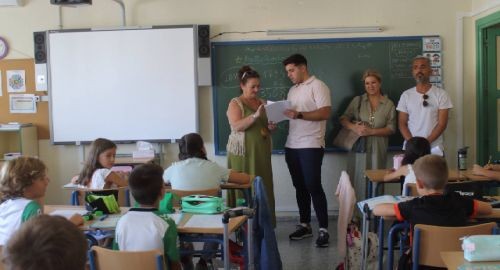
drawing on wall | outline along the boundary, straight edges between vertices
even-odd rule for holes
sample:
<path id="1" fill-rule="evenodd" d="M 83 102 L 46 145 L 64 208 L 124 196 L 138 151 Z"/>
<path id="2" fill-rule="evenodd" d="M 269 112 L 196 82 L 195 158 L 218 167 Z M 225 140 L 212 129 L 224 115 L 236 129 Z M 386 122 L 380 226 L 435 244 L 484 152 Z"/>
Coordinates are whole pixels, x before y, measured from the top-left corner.
<path id="1" fill-rule="evenodd" d="M 437 51 L 437 52 L 441 51 L 441 41 L 440 37 L 423 37 L 423 51 Z"/>
<path id="2" fill-rule="evenodd" d="M 428 52 L 423 55 L 428 58 L 429 58 L 431 62 L 431 66 L 434 67 L 440 67 L 441 65 L 442 60 L 441 59 L 441 53 L 439 52 Z"/>
<path id="3" fill-rule="evenodd" d="M 10 106 L 10 113 L 35 113 L 37 112 L 36 101 L 36 96 L 33 94 L 11 94 L 9 98 L 10 103 L 9 108 Z"/>
<path id="4" fill-rule="evenodd" d="M 431 76 L 441 76 L 442 72 L 441 74 L 441 68 L 432 68 L 432 71 Z"/>
<path id="5" fill-rule="evenodd" d="M 25 80 L 25 70 L 9 70 L 6 72 L 7 76 L 7 88 L 8 92 L 24 92 L 26 91 Z"/>
<path id="6" fill-rule="evenodd" d="M 7 88 L 8 92 L 24 92 L 26 91 L 25 80 L 25 71 L 23 70 L 9 70 L 7 71 L 6 72 Z"/>

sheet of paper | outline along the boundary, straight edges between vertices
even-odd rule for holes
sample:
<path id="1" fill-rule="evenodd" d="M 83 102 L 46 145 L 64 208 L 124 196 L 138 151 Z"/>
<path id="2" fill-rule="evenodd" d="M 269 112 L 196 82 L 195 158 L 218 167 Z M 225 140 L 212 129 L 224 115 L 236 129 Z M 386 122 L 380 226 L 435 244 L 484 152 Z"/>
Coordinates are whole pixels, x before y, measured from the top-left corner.
<path id="1" fill-rule="evenodd" d="M 51 211 L 50 215 L 55 216 L 61 216 L 66 218 L 67 219 L 68 219 L 75 214 L 78 214 L 83 215 L 87 213 L 87 211 L 85 210 L 56 210 L 52 212 Z"/>
<path id="2" fill-rule="evenodd" d="M 115 215 L 109 215 L 108 217 L 103 220 L 98 220 L 91 224 L 90 227 L 93 228 L 108 229 L 112 229 L 116 228 L 117 223 L 120 218 L 123 215 L 117 214 L 113 214 Z"/>
<path id="3" fill-rule="evenodd" d="M 64 185 L 63 184 L 63 188 L 72 189 L 81 189 L 86 188 L 86 186 L 78 184 L 69 183 Z"/>
<path id="4" fill-rule="evenodd" d="M 174 220 L 177 226 L 181 220 L 183 216 L 183 213 L 174 213 L 172 214 L 168 214 L 168 216 Z"/>
<path id="5" fill-rule="evenodd" d="M 212 215 L 211 215 L 194 214 L 188 221 L 184 226 L 185 227 L 206 228 L 221 228 L 223 227 L 222 218 L 222 214 Z"/>
<path id="6" fill-rule="evenodd" d="M 386 195 L 382 195 L 384 196 L 380 196 L 372 198 L 357 202 L 358 208 L 362 211 L 365 204 L 368 204 L 369 209 L 372 210 L 376 205 L 386 203 L 397 203 L 413 199 L 413 197 L 409 196 L 400 196 Z"/>
<path id="7" fill-rule="evenodd" d="M 265 106 L 266 113 L 269 121 L 276 123 L 278 123 L 285 120 L 289 120 L 289 118 L 288 117 L 284 115 L 284 111 L 290 108 L 292 106 L 291 105 L 290 101 L 286 100 L 282 100 L 282 101 L 273 102 L 269 100 Z"/>

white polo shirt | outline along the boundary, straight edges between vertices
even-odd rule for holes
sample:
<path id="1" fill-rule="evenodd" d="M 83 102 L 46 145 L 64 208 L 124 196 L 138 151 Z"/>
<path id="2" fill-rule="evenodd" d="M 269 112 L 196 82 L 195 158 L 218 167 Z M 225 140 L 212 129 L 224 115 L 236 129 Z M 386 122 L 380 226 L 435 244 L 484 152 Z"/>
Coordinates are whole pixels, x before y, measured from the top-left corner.
<path id="1" fill-rule="evenodd" d="M 287 99 L 291 102 L 291 107 L 298 112 L 307 112 L 316 110 L 323 107 L 327 107 L 331 106 L 330 90 L 326 84 L 312 75 L 309 79 L 302 83 L 292 86 L 289 91 Z M 325 148 L 325 142 L 326 120 L 318 121 L 311 121 L 300 119 L 291 119 L 289 122 L 289 131 L 285 147 L 297 149 L 304 148 Z"/>
<path id="2" fill-rule="evenodd" d="M 398 103 L 397 110 L 401 112 L 406 112 L 409 116 L 408 123 L 408 127 L 412 135 L 427 138 L 438 123 L 438 111 L 442 109 L 449 109 L 453 107 L 451 100 L 448 94 L 445 90 L 432 86 L 427 93 L 428 97 L 427 101 L 428 105 L 424 108 L 423 103 L 423 94 L 417 92 L 416 87 L 411 88 L 403 92 Z M 431 144 L 431 148 L 438 147 L 443 149 L 443 138 L 442 134 Z"/>
<path id="3" fill-rule="evenodd" d="M 42 213 L 40 205 L 35 201 L 24 198 L 12 198 L 14 199 L 9 199 L 0 204 L 0 246 L 4 246 L 8 241 L 13 234 L 20 228 L 23 223 L 29 219 Z"/>

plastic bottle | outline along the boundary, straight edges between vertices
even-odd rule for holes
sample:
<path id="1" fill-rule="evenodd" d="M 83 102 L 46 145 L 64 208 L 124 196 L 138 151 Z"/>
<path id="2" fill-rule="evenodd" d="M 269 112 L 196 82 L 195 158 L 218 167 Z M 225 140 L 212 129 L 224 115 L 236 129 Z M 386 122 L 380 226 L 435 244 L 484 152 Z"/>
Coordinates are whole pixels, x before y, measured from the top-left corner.
<path id="1" fill-rule="evenodd" d="M 458 163 L 457 161 L 458 169 L 461 170 L 467 170 L 467 150 L 468 146 L 461 148 L 458 151 L 457 155 Z"/>

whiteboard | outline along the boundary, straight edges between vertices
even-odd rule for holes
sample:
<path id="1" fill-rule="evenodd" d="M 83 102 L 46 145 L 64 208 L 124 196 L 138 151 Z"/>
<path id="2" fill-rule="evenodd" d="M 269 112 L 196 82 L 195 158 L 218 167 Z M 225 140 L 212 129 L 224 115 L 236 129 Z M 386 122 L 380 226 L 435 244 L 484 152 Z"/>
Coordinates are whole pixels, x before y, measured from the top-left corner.
<path id="1" fill-rule="evenodd" d="M 104 30 L 65 30 L 48 32 L 48 57 L 51 139 L 54 144 L 89 142 L 99 137 L 105 138 L 118 142 L 129 142 L 139 140 L 158 142 L 181 138 L 185 133 L 198 132 L 197 79 L 196 67 L 197 49 L 195 27 L 191 25 L 179 27 L 156 27 L 144 29 Z"/>

